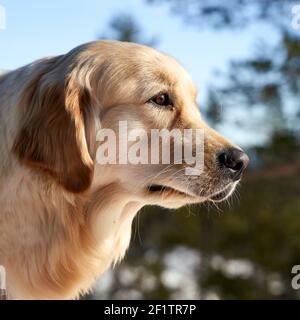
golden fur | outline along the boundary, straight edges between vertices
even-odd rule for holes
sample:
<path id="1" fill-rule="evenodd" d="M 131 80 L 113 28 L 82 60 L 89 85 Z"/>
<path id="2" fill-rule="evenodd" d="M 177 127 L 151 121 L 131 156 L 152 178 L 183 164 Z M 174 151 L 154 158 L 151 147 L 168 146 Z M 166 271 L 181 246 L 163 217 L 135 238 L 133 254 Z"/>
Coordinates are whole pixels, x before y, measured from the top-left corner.
<path id="1" fill-rule="evenodd" d="M 138 210 L 148 203 L 176 209 L 185 204 L 205 201 L 213 194 L 223 189 L 229 182 L 221 178 L 215 164 L 215 153 L 231 144 L 202 121 L 195 101 L 196 91 L 188 74 L 173 58 L 152 49 L 140 45 L 110 41 L 100 41 L 81 46 L 64 55 L 38 61 L 0 77 L 0 264 L 6 267 L 8 290 L 11 299 L 64 299 L 77 298 L 80 294 L 88 291 L 100 274 L 123 257 L 130 241 L 131 224 Z M 143 128 L 205 128 L 205 171 L 200 177 L 189 177 L 176 173 L 185 164 L 163 171 L 166 166 L 95 165 L 95 157 L 97 148 L 96 133 L 100 126 L 117 130 L 117 120 L 128 120 L 131 125 Z M 147 101 L 156 94 L 167 90 L 172 96 L 176 108 L 168 111 L 149 106 Z M 146 187 L 150 182 L 164 184 L 172 188 L 161 194 L 149 194 Z"/>

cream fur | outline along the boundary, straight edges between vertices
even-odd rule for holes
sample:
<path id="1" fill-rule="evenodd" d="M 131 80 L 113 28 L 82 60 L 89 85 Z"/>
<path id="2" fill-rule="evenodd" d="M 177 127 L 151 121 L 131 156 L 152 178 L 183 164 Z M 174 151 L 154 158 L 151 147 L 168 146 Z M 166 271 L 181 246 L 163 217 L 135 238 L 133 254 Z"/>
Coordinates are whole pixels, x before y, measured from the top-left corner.
<path id="1" fill-rule="evenodd" d="M 190 203 L 206 201 L 210 195 L 222 189 L 229 182 L 220 178 L 214 164 L 214 158 L 217 151 L 231 144 L 206 125 L 201 119 L 195 101 L 196 91 L 188 74 L 173 58 L 146 47 L 125 43 L 103 41 L 80 46 L 64 56 L 44 59 L 0 77 L 0 264 L 6 267 L 9 296 L 14 299 L 72 299 L 89 290 L 101 273 L 122 259 L 129 245 L 132 221 L 140 208 L 149 203 L 174 208 Z M 191 181 L 183 175 L 174 176 L 178 168 L 162 171 L 166 167 L 118 166 L 99 167 L 95 164 L 96 130 L 101 126 L 115 129 L 117 119 L 125 119 L 143 128 L 205 128 L 207 135 L 205 146 L 206 172 L 200 177 Z M 151 107 L 146 102 L 156 94 L 165 90 L 170 91 L 179 110 L 170 112 Z M 161 183 L 176 189 L 159 195 L 148 194 L 146 188 L 151 183 Z M 63 149 L 56 151 L 52 145 L 59 147 L 62 143 Z M 70 154 L 70 168 L 65 166 Z M 65 95 L 64 102 L 59 100 Z M 62 126 L 58 125 L 61 118 Z"/>

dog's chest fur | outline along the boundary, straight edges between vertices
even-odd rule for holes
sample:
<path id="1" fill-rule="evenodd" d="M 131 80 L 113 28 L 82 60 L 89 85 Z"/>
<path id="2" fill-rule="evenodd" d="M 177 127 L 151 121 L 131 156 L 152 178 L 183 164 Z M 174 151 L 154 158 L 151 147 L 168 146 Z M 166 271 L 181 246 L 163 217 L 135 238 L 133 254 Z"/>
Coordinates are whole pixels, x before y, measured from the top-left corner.
<path id="1" fill-rule="evenodd" d="M 37 183 L 35 176 L 25 168 L 17 166 L 13 169 L 14 174 L 5 176 L 4 180 L 0 181 L 0 265 L 6 266 L 8 290 L 11 298 L 43 298 L 62 299 L 77 298 L 79 294 L 87 291 L 94 282 L 97 277 L 113 264 L 123 258 L 130 241 L 132 220 L 141 206 L 140 203 L 128 201 L 128 196 L 120 197 L 120 192 L 112 185 L 100 188 L 93 194 L 80 197 L 68 194 L 62 190 L 57 193 L 57 186 L 41 182 Z M 118 200 L 114 197 L 118 193 Z"/>

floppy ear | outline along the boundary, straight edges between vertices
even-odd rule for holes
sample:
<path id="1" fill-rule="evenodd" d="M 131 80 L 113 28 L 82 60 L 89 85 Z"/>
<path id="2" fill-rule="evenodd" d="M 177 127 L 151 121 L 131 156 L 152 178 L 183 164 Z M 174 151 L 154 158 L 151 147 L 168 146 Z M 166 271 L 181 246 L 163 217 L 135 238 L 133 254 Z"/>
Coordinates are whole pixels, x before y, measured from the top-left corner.
<path id="1" fill-rule="evenodd" d="M 89 95 L 85 89 L 79 86 L 75 76 L 69 75 L 64 77 L 61 73 L 50 73 L 44 72 L 31 81 L 29 85 L 25 90 L 20 102 L 24 110 L 23 118 L 21 121 L 21 128 L 15 141 L 13 149 L 21 162 L 32 167 L 45 171 L 49 174 L 61 185 L 67 190 L 74 193 L 84 192 L 92 183 L 94 165 L 89 152 L 86 138 L 85 117 L 87 117 L 89 112 Z"/>

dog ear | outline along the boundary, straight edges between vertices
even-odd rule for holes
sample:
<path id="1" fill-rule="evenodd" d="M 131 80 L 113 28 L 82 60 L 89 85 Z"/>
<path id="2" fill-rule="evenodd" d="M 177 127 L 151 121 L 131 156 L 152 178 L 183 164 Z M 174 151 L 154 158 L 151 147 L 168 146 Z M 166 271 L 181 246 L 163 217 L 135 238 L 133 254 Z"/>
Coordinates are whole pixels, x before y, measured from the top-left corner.
<path id="1" fill-rule="evenodd" d="M 32 167 L 45 171 L 49 174 L 61 185 L 67 190 L 74 193 L 82 192 L 89 188 L 91 184 L 93 176 L 94 164 L 88 149 L 88 143 L 86 137 L 85 118 L 88 117 L 89 110 L 89 94 L 86 89 L 78 84 L 78 80 L 71 74 L 63 76 L 58 72 L 44 72 L 31 81 L 29 85 L 25 90 L 20 102 L 24 112 L 20 130 L 15 141 L 13 149 L 21 162 Z"/>

